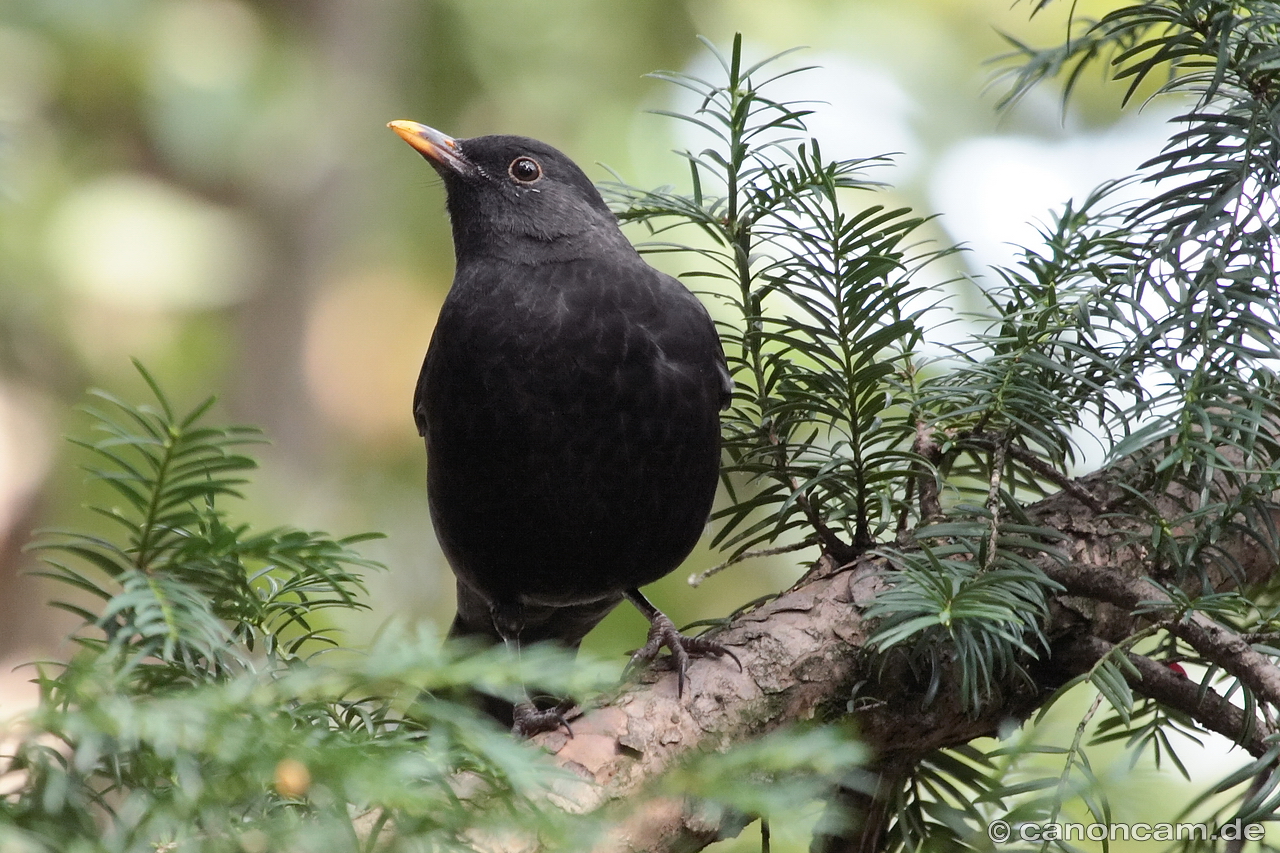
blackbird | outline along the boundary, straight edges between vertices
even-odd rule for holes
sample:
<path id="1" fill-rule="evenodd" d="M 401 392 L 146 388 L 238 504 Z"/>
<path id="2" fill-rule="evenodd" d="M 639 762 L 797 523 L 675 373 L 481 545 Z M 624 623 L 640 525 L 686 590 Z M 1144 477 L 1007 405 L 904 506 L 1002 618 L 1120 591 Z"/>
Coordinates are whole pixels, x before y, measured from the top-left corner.
<path id="1" fill-rule="evenodd" d="M 720 413 L 733 390 L 719 338 L 706 309 L 681 282 L 650 267 L 631 246 L 591 180 L 563 153 L 537 140 L 507 135 L 456 139 L 416 122 L 394 121 L 388 126 L 425 157 L 444 181 L 456 257 L 455 277 L 436 324 L 416 388 L 412 412 L 427 449 L 429 510 L 439 541 L 457 580 L 457 611 L 449 635 L 515 645 L 551 640 L 571 649 L 625 597 L 652 623 L 647 640 L 631 663 L 651 662 L 665 646 L 674 657 L 682 694 L 689 655 L 734 655 L 725 648 L 702 638 L 685 637 L 638 589 L 672 572 L 692 550 L 708 519 L 718 478 Z M 549 710 L 488 700 L 485 709 L 524 734 L 562 725 L 567 702 Z"/>

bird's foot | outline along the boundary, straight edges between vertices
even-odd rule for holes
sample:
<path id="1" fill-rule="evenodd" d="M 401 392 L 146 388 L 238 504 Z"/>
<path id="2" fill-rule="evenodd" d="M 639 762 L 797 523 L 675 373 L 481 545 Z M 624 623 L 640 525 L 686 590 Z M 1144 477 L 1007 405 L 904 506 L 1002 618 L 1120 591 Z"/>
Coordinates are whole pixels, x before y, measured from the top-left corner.
<path id="1" fill-rule="evenodd" d="M 574 708 L 575 704 L 572 700 L 564 699 L 551 708 L 539 708 L 531 702 L 520 703 L 514 707 L 512 733 L 518 737 L 527 739 L 541 733 L 553 731 L 563 728 L 571 739 L 574 735 L 566 717 L 567 713 Z"/>
<path id="2" fill-rule="evenodd" d="M 741 671 L 743 666 L 735 653 L 720 644 L 702 637 L 691 637 L 679 633 L 674 624 L 666 615 L 655 609 L 652 615 L 648 614 L 651 624 L 645 646 L 634 653 L 626 668 L 627 673 L 640 665 L 650 663 L 656 659 L 662 648 L 668 649 L 677 671 L 677 695 L 682 696 L 690 657 L 705 657 L 709 656 L 726 657 L 732 659 Z"/>

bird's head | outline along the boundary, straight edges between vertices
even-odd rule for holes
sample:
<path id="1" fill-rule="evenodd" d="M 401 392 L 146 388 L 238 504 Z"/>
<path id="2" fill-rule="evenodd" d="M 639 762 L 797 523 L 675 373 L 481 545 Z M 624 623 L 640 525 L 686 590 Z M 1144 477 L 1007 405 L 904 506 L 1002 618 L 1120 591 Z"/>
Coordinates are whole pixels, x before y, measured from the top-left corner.
<path id="1" fill-rule="evenodd" d="M 629 246 L 619 230 L 615 218 L 588 177 L 575 163 L 557 149 L 533 139 L 502 134 L 457 140 L 429 127 L 412 121 L 394 121 L 387 125 L 429 161 L 444 180 L 458 260 L 494 255 L 512 261 L 539 261 L 551 257 L 567 259 L 612 247 Z"/>

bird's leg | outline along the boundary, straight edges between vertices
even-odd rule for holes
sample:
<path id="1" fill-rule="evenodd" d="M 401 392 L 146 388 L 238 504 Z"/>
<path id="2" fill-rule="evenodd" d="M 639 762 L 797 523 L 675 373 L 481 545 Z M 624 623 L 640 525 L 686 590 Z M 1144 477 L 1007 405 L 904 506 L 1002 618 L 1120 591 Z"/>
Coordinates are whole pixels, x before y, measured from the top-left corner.
<path id="1" fill-rule="evenodd" d="M 570 738 L 575 735 L 565 716 L 576 705 L 572 699 L 564 699 L 551 708 L 539 709 L 526 694 L 526 701 L 518 704 L 514 707 L 512 733 L 518 737 L 526 739 L 538 734 L 563 728 Z"/>
<path id="2" fill-rule="evenodd" d="M 690 656 L 698 657 L 711 656 L 726 656 L 734 660 L 741 672 L 742 666 L 737 656 L 725 646 L 701 637 L 691 637 L 680 634 L 671 620 L 654 606 L 638 589 L 630 589 L 624 594 L 650 622 L 651 626 L 645 645 L 634 654 L 627 666 L 628 670 L 643 663 L 653 662 L 663 647 L 668 649 L 675 663 L 677 674 L 677 694 L 682 697 L 686 673 Z"/>
<path id="3" fill-rule="evenodd" d="M 551 708 L 541 709 L 536 706 L 528 691 L 527 685 L 521 683 L 525 700 L 514 705 L 512 730 L 513 734 L 526 739 L 538 734 L 563 727 L 571 738 L 574 732 L 564 717 L 576 704 L 570 699 L 562 700 Z M 519 663 L 521 652 L 520 632 L 523 627 L 522 607 L 517 605 L 495 605 L 490 609 L 494 625 L 506 648 L 513 653 Z"/>

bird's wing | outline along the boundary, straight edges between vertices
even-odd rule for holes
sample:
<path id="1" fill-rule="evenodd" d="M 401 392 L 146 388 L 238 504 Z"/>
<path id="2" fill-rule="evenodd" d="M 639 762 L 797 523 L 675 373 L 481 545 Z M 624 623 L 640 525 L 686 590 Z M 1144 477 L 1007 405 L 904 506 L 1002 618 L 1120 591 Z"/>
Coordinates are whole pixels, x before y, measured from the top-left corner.
<path id="1" fill-rule="evenodd" d="M 717 363 L 717 374 L 720 381 L 720 410 L 727 410 L 731 404 L 734 387 L 734 383 L 728 369 L 722 343 L 718 342 L 719 361 Z"/>
<path id="2" fill-rule="evenodd" d="M 661 292 L 660 303 L 671 306 L 658 317 L 653 325 L 658 344 L 667 355 L 687 365 L 690 369 L 705 372 L 716 385 L 719 408 L 724 411 L 730 405 L 734 386 L 720 339 L 713 320 L 703 303 L 682 283 L 673 277 L 654 271 Z"/>
<path id="3" fill-rule="evenodd" d="M 427 366 L 431 359 L 431 348 L 436 340 L 434 334 L 424 359 L 415 388 L 412 411 L 413 416 L 419 435 L 425 437 L 427 429 L 425 400 L 424 400 L 427 371 Z"/>

